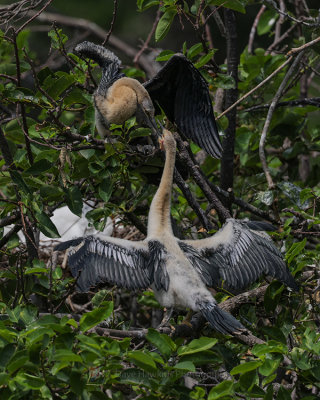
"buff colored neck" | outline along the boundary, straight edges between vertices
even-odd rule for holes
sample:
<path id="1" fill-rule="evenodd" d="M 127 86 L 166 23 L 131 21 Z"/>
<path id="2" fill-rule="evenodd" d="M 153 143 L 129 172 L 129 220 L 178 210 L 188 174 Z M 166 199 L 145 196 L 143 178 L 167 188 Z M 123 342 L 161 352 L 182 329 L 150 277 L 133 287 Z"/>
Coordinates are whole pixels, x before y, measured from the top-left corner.
<path id="1" fill-rule="evenodd" d="M 176 151 L 176 144 L 170 132 L 171 140 L 165 143 L 166 158 L 162 177 L 158 189 L 152 201 L 150 208 L 148 220 L 148 237 L 156 237 L 164 233 L 173 234 L 170 220 L 171 198 L 172 185 Z"/>

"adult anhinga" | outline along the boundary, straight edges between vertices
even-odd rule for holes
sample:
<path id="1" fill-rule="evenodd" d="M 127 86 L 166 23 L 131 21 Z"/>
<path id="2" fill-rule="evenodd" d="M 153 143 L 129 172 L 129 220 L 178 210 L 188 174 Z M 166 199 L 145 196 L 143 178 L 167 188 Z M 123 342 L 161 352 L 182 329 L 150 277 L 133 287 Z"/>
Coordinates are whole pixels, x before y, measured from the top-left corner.
<path id="1" fill-rule="evenodd" d="M 138 123 L 146 125 L 159 134 L 154 115 L 156 109 L 162 108 L 171 122 L 176 124 L 179 131 L 186 137 L 192 140 L 213 157 L 220 158 L 221 154 L 221 147 L 218 130 L 213 114 L 212 105 L 207 84 L 201 74 L 186 57 L 181 54 L 174 55 L 155 76 L 143 85 L 135 79 L 125 77 L 121 70 L 121 61 L 110 51 L 103 47 L 90 42 L 84 42 L 77 45 L 75 50 L 78 54 L 92 59 L 99 64 L 102 70 L 102 77 L 94 96 L 96 115 L 96 123 L 98 131 L 102 136 L 107 135 L 110 123 L 122 124 L 129 118 L 136 114 Z"/>
<path id="2" fill-rule="evenodd" d="M 77 284 L 80 290 L 87 291 L 90 287 L 108 282 L 131 289 L 144 289 L 151 286 L 159 303 L 166 307 L 189 308 L 195 311 L 200 311 L 215 329 L 223 333 L 235 333 L 246 329 L 232 315 L 220 309 L 207 287 L 218 286 L 221 281 L 225 281 L 228 286 L 234 288 L 242 288 L 250 284 L 263 274 L 274 276 L 294 290 L 298 289 L 297 285 L 283 261 L 280 253 L 269 238 L 252 230 L 244 223 L 231 219 L 213 236 L 203 240 L 179 240 L 173 234 L 170 219 L 171 193 L 176 150 L 176 144 L 172 134 L 164 129 L 162 142 L 166 155 L 163 173 L 159 187 L 151 203 L 148 220 L 148 232 L 145 240 L 136 242 L 101 235 L 78 238 L 58 245 L 55 250 L 69 249 L 69 256 L 68 260 L 73 276 L 77 278 Z M 257 222 L 253 227 L 262 229 Z"/>

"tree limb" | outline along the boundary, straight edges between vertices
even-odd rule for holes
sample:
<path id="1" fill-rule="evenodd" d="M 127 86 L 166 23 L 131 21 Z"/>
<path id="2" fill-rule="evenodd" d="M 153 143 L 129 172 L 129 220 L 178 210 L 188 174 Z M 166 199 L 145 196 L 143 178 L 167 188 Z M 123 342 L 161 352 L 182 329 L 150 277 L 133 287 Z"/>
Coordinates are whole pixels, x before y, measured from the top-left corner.
<path id="1" fill-rule="evenodd" d="M 259 154 L 263 169 L 267 180 L 268 186 L 271 190 L 275 187 L 268 167 L 264 151 L 265 144 L 266 142 L 267 134 L 276 105 L 282 95 L 285 88 L 290 78 L 294 72 L 300 61 L 303 55 L 302 51 L 296 58 L 288 70 L 275 95 L 270 105 L 264 126 L 262 132 L 259 145 Z"/>

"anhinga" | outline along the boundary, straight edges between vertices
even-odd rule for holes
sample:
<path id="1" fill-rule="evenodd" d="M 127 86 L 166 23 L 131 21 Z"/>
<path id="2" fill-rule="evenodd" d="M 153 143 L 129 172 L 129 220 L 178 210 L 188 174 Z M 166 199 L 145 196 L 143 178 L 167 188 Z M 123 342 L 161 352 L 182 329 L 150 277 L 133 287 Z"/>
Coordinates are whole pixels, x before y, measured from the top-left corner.
<path id="1" fill-rule="evenodd" d="M 148 219 L 148 232 L 145 240 L 136 242 L 101 235 L 78 238 L 58 245 L 55 250 L 69 249 L 69 256 L 68 260 L 73 276 L 77 278 L 77 284 L 80 290 L 86 291 L 92 286 L 109 282 L 130 289 L 141 289 L 152 288 L 159 303 L 166 307 L 189 308 L 195 311 L 200 311 L 216 330 L 223 333 L 235 333 L 246 329 L 232 315 L 220 309 L 207 287 L 219 286 L 223 280 L 229 287 L 239 289 L 247 286 L 263 274 L 275 277 L 296 291 L 298 287 L 282 259 L 280 253 L 266 234 L 252 230 L 244 223 L 230 218 L 216 234 L 206 239 L 198 240 L 179 240 L 173 234 L 170 219 L 171 193 L 176 150 L 176 144 L 172 134 L 165 130 L 162 141 L 166 156 L 164 168 L 160 184 L 151 204 Z M 257 222 L 250 226 L 260 230 L 264 225 Z"/>
<path id="2" fill-rule="evenodd" d="M 221 154 L 221 147 L 218 129 L 215 121 L 207 83 L 201 74 L 186 57 L 181 54 L 174 55 L 152 79 L 142 85 L 138 80 L 126 77 L 121 72 L 121 61 L 110 51 L 103 47 L 90 42 L 84 42 L 77 45 L 75 50 L 78 54 L 92 59 L 99 64 L 102 70 L 102 77 L 94 96 L 94 101 L 96 113 L 96 125 L 99 133 L 104 137 L 107 133 L 111 123 L 122 124 L 129 118 L 136 114 L 138 123 L 146 125 L 160 136 L 154 116 L 156 109 L 162 108 L 171 122 L 175 124 L 183 136 L 192 140 L 213 157 L 220 158 Z"/>

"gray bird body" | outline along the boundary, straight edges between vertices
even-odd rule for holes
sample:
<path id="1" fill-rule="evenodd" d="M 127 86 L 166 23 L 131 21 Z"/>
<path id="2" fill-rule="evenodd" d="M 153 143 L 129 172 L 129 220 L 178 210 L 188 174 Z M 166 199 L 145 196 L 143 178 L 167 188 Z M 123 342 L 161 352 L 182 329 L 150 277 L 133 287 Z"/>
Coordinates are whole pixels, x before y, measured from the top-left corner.
<path id="1" fill-rule="evenodd" d="M 219 286 L 223 281 L 232 288 L 238 289 L 243 288 L 254 282 L 263 274 L 274 276 L 295 291 L 298 287 L 285 264 L 280 253 L 269 238 L 247 226 L 244 222 L 229 219 L 216 234 L 206 239 L 198 240 L 179 240 L 173 235 L 170 218 L 172 181 L 175 161 L 176 145 L 172 134 L 165 130 L 163 139 L 166 159 L 160 185 L 151 203 L 148 220 L 148 232 L 145 240 L 136 242 L 99 235 L 75 239 L 58 245 L 55 250 L 69 249 L 68 262 L 73 276 L 77 278 L 77 284 L 80 290 L 87 291 L 90 287 L 109 282 L 132 290 L 152 287 L 159 303 L 166 307 L 189 308 L 195 311 L 200 311 L 215 329 L 223 333 L 236 333 L 246 329 L 232 315 L 220 309 L 207 287 Z M 258 229 L 266 225 L 255 222 L 251 226 Z"/>

